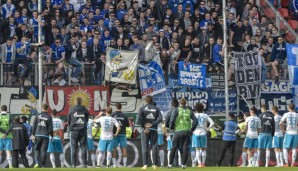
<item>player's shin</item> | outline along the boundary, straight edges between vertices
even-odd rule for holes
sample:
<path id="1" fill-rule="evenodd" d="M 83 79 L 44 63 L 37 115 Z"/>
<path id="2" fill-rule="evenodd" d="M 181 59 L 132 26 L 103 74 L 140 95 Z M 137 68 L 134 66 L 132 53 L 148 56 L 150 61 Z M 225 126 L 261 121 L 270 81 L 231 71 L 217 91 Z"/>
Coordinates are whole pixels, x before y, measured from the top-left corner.
<path id="1" fill-rule="evenodd" d="M 110 166 L 111 161 L 112 157 L 112 155 L 111 151 L 107 151 L 107 166 Z"/>
<path id="2" fill-rule="evenodd" d="M 266 149 L 266 162 L 265 166 L 268 167 L 269 166 L 270 156 L 270 149 Z"/>
<path id="3" fill-rule="evenodd" d="M 64 159 L 65 161 L 64 153 L 60 153 L 60 154 L 59 158 L 60 156 L 61 168 L 65 167 L 64 166 Z"/>
<path id="4" fill-rule="evenodd" d="M 52 164 L 53 168 L 56 168 L 55 161 L 55 157 L 54 153 L 50 153 L 50 160 Z"/>
<path id="5" fill-rule="evenodd" d="M 285 164 L 288 164 L 288 151 L 285 147 L 283 150 L 283 154 L 285 162 Z"/>

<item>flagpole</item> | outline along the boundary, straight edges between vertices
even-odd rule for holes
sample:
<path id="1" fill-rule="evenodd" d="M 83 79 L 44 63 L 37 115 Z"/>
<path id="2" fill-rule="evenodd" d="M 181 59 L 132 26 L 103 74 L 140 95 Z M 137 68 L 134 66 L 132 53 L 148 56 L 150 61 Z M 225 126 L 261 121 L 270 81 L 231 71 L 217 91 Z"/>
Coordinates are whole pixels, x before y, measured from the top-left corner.
<path id="1" fill-rule="evenodd" d="M 39 101 L 38 101 L 40 113 L 42 109 L 42 101 L 43 97 L 42 88 L 42 74 L 43 76 L 42 69 L 42 65 L 43 59 L 42 61 L 43 56 L 41 47 L 39 45 L 38 52 L 38 70 L 39 78 L 38 76 L 39 94 Z M 39 22 L 38 29 L 38 43 L 41 43 L 42 41 L 42 27 L 40 22 L 42 18 L 42 0 L 38 0 L 38 17 L 39 15 L 38 24 Z"/>
<path id="2" fill-rule="evenodd" d="M 227 29 L 226 12 L 226 0 L 223 0 L 222 3 L 223 3 L 222 7 L 223 7 L 222 11 L 223 19 L 223 41 L 224 59 L 224 64 L 225 82 L 225 107 L 226 121 L 230 120 L 229 119 L 229 95 L 228 78 L 228 68 L 227 49 L 228 51 L 227 45 L 228 47 L 227 40 Z"/>

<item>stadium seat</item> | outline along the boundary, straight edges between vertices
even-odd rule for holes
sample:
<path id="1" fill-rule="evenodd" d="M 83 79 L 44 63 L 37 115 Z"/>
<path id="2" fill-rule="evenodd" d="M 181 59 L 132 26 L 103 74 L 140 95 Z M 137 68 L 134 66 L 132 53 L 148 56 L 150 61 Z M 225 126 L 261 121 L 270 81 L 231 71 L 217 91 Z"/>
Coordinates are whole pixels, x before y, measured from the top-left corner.
<path id="1" fill-rule="evenodd" d="M 264 15 L 268 18 L 272 19 L 275 18 L 275 14 L 274 11 L 268 8 L 266 9 L 268 10 L 264 11 Z"/>
<path id="2" fill-rule="evenodd" d="M 289 7 L 289 2 L 290 4 L 289 0 L 281 0 L 281 6 L 286 8 Z"/>
<path id="3" fill-rule="evenodd" d="M 288 32 L 285 37 L 285 41 L 288 42 L 295 43 L 296 39 L 297 38 L 290 33 L 292 32 Z"/>
<path id="4" fill-rule="evenodd" d="M 296 31 L 298 28 L 298 21 L 296 20 L 288 20 L 288 24 L 290 25 L 292 29 Z"/>
<path id="5" fill-rule="evenodd" d="M 285 24 L 281 21 L 280 22 L 280 30 L 286 30 L 286 28 Z"/>
<path id="6" fill-rule="evenodd" d="M 290 17 L 289 14 L 288 9 L 286 8 L 282 8 L 278 9 L 278 11 L 279 12 L 282 17 L 283 15 L 283 18 L 288 19 Z"/>

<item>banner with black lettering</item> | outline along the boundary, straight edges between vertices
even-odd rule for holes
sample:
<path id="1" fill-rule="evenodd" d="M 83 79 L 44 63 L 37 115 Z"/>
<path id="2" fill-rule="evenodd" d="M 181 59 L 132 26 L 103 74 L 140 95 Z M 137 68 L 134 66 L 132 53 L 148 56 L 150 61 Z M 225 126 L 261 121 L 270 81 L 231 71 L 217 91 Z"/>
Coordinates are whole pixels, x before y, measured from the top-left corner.
<path id="1" fill-rule="evenodd" d="M 235 67 L 236 85 L 238 92 L 243 98 L 250 99 L 258 98 L 260 95 L 261 72 L 261 59 L 258 54 L 258 52 L 248 52 L 246 53 L 235 53 L 233 54 L 235 58 Z"/>
<path id="2" fill-rule="evenodd" d="M 193 64 L 189 63 L 179 62 L 178 65 L 178 83 L 180 86 L 184 86 L 192 88 L 201 88 L 205 89 L 206 87 L 206 65 L 202 64 Z"/>

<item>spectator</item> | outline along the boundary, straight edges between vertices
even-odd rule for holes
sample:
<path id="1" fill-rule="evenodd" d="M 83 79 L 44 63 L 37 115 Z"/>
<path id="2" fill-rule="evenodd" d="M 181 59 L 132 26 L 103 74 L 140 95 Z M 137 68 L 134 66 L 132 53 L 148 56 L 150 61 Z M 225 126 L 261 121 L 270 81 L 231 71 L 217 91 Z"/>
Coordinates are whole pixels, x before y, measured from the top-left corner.
<path id="1" fill-rule="evenodd" d="M 286 48 L 286 43 L 284 41 L 283 37 L 279 36 L 278 38 L 278 42 L 274 44 L 273 48 L 272 49 L 271 59 L 272 73 L 272 77 L 275 76 L 275 83 L 277 84 L 279 81 L 279 77 L 278 73 L 277 66 L 283 64 L 285 59 L 286 59 L 287 55 Z"/>
<path id="2" fill-rule="evenodd" d="M 53 55 L 51 61 L 51 62 L 56 64 L 57 66 L 55 73 L 56 74 L 62 74 L 64 73 L 63 68 L 64 70 L 65 54 L 65 49 L 61 43 L 61 40 L 57 38 L 53 44 L 51 45 L 52 51 L 53 52 L 52 55 Z"/>
<path id="3" fill-rule="evenodd" d="M 30 72 L 31 72 L 32 67 L 31 60 L 28 59 L 30 52 L 30 47 L 33 46 L 39 46 L 43 44 L 44 43 L 32 43 L 28 42 L 28 38 L 25 36 L 23 36 L 20 42 L 17 42 L 15 46 L 16 46 L 16 57 L 13 64 L 13 70 L 14 76 L 17 80 L 19 78 L 19 74 L 18 69 L 19 64 L 24 64 L 26 68 L 24 74 L 20 79 L 21 82 L 23 79 L 28 77 Z"/>
<path id="4" fill-rule="evenodd" d="M 262 62 L 261 67 L 261 82 L 264 86 L 267 74 L 267 70 L 266 63 L 265 64 L 266 57 L 264 56 L 264 52 L 265 52 L 263 48 L 260 48 L 259 51 L 259 56 L 261 59 L 261 64 Z"/>
<path id="5" fill-rule="evenodd" d="M 75 82 L 73 83 L 78 83 L 79 81 L 79 79 L 78 78 L 81 73 L 82 69 L 82 63 L 77 60 L 77 51 L 79 46 L 76 40 L 77 38 L 76 34 L 75 36 L 72 36 L 70 40 L 65 46 L 65 58 L 67 63 L 71 65 L 75 68 L 72 74 L 71 81 Z"/>
<path id="6" fill-rule="evenodd" d="M 12 38 L 9 38 L 6 43 L 2 44 L 1 47 L 1 55 L 2 59 L 1 60 L 4 65 L 4 84 L 7 85 L 13 85 L 11 84 L 12 78 L 12 65 L 15 59 L 16 55 L 16 47 L 12 42 Z"/>
<path id="7" fill-rule="evenodd" d="M 258 47 L 259 48 L 257 44 L 256 45 L 256 40 L 257 39 L 253 38 L 252 37 L 251 42 L 248 46 L 247 48 L 247 52 L 252 51 L 258 51 Z"/>
<path id="8" fill-rule="evenodd" d="M 222 43 L 222 39 L 220 38 L 217 39 L 217 44 L 214 46 L 213 51 L 213 62 L 216 66 L 216 72 L 219 72 L 219 68 L 223 66 L 223 61 L 224 51 L 222 45 L 223 47 Z"/>
<path id="9" fill-rule="evenodd" d="M 13 16 L 14 16 L 14 14 L 16 10 L 14 3 L 13 5 L 11 0 L 7 0 L 5 4 L 4 3 L 2 7 L 3 15 L 6 19 L 7 18 Z"/>

